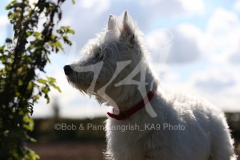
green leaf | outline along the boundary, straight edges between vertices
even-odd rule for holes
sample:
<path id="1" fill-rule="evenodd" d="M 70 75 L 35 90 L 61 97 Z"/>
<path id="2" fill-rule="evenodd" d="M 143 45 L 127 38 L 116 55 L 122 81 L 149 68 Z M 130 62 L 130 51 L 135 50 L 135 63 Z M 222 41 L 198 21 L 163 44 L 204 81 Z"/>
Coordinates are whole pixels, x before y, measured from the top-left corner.
<path id="1" fill-rule="evenodd" d="M 33 142 L 37 142 L 37 140 L 33 138 L 30 138 L 30 141 Z"/>
<path id="2" fill-rule="evenodd" d="M 38 32 L 34 32 L 34 37 L 35 35 L 36 39 L 40 40 L 41 39 L 40 36 L 41 34 Z"/>
<path id="3" fill-rule="evenodd" d="M 47 101 L 48 104 L 50 101 L 50 99 L 48 95 L 46 93 L 44 97 Z"/>
<path id="4" fill-rule="evenodd" d="M 55 85 L 51 85 L 52 87 L 60 92 L 61 92 L 61 91 L 60 87 L 59 87 Z"/>
<path id="5" fill-rule="evenodd" d="M 52 77 L 49 77 L 47 76 L 48 81 L 51 83 L 55 83 L 56 81 L 56 79 Z"/>
<path id="6" fill-rule="evenodd" d="M 70 30 L 69 28 L 68 33 L 73 34 L 75 34 L 75 31 L 71 29 Z"/>
<path id="7" fill-rule="evenodd" d="M 41 97 L 39 95 L 35 95 L 34 97 L 33 95 L 33 102 L 35 102 Z"/>
<path id="8" fill-rule="evenodd" d="M 47 82 L 47 81 L 41 78 L 40 78 L 36 81 L 42 84 L 46 84 Z"/>
<path id="9" fill-rule="evenodd" d="M 17 1 L 18 0 L 14 0 L 4 8 L 7 10 L 9 10 L 9 9 L 13 8 L 14 5 L 16 5 Z"/>
<path id="10" fill-rule="evenodd" d="M 55 44 L 56 47 L 61 49 L 62 51 L 63 49 L 62 44 L 58 41 L 56 41 Z"/>
<path id="11" fill-rule="evenodd" d="M 41 89 L 44 94 L 47 95 L 49 91 L 50 91 L 48 87 L 44 86 L 41 88 Z"/>
<path id="12" fill-rule="evenodd" d="M 65 44 L 66 43 L 70 45 L 72 45 L 71 41 L 69 41 L 68 36 L 63 36 L 63 40 Z"/>
<path id="13" fill-rule="evenodd" d="M 72 4 L 76 4 L 75 0 L 72 0 Z"/>
<path id="14" fill-rule="evenodd" d="M 23 118 L 25 123 L 23 126 L 25 126 L 23 127 L 30 131 L 32 131 L 34 128 L 34 121 L 30 118 L 28 114 L 25 114 Z"/>
<path id="15" fill-rule="evenodd" d="M 4 50 L 5 46 L 0 46 L 0 53 L 4 53 Z"/>
<path id="16" fill-rule="evenodd" d="M 48 82 L 49 80 L 49 85 L 60 92 L 61 92 L 61 91 L 60 87 L 59 87 L 55 85 L 56 79 L 52 77 L 48 77 L 47 75 Z"/>
<path id="17" fill-rule="evenodd" d="M 32 32 L 30 31 L 25 32 L 27 33 L 27 36 L 31 36 L 32 34 Z"/>
<path id="18" fill-rule="evenodd" d="M 18 85 L 21 86 L 23 85 L 23 82 L 20 78 L 18 81 Z"/>
<path id="19" fill-rule="evenodd" d="M 24 155 L 24 159 L 29 160 L 33 160 L 40 159 L 39 155 L 38 155 L 33 151 L 30 149 L 26 147 L 27 153 Z M 32 142 L 34 142 L 33 140 Z M 32 138 L 31 137 L 31 139 L 32 139 Z"/>

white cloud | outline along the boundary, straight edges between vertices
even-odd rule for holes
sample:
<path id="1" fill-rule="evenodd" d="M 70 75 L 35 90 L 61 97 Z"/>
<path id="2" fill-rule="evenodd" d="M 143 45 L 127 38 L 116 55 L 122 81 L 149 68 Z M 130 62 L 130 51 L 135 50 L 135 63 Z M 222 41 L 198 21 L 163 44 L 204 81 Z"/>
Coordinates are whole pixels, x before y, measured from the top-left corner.
<path id="1" fill-rule="evenodd" d="M 207 31 L 212 33 L 213 34 L 217 35 L 223 33 L 221 34 L 225 34 L 227 32 L 231 31 L 237 27 L 238 27 L 239 23 L 239 21 L 238 17 L 235 13 L 228 11 L 223 8 L 216 8 L 214 12 L 209 21 L 207 27 Z"/>
<path id="2" fill-rule="evenodd" d="M 107 0 L 101 1 L 92 0 L 94 1 L 84 0 L 77 2 L 77 6 L 68 3 L 63 5 L 63 19 L 69 19 L 65 21 L 77 32 L 72 39 L 76 41 L 78 45 L 77 51 L 90 39 L 94 37 L 98 33 L 106 26 L 109 14 L 117 15 L 121 15 L 125 10 L 128 10 L 130 14 L 137 23 L 143 32 L 149 31 L 149 26 L 150 28 L 154 19 L 161 17 L 167 17 L 176 16 L 193 15 L 203 11 L 204 9 L 204 2 L 201 0 L 191 0 L 186 2 L 182 0 L 175 0 L 171 1 L 165 0 L 156 1 L 158 0 L 143 1 L 127 1 L 129 0 L 121 1 L 120 0 L 114 1 Z"/>
<path id="3" fill-rule="evenodd" d="M 240 107 L 239 106 L 240 100 L 238 97 L 240 94 L 240 71 L 235 69 L 233 66 L 229 65 L 218 65 L 205 70 L 194 73 L 188 82 L 189 85 L 198 93 L 203 97 L 207 98 L 215 104 L 224 110 L 233 111 L 240 111 Z"/>
<path id="4" fill-rule="evenodd" d="M 217 64 L 216 66 L 212 66 L 206 70 L 202 70 L 196 71 L 191 74 L 190 78 L 185 81 L 181 81 L 181 79 L 169 76 L 170 79 L 166 78 L 161 79 L 161 88 L 165 90 L 165 92 L 170 93 L 181 93 L 186 94 L 203 97 L 203 98 L 208 100 L 218 107 L 224 111 L 230 111 L 234 112 L 236 111 L 240 112 L 240 106 L 239 108 L 240 101 L 239 97 L 240 93 L 240 70 L 235 69 L 232 65 L 226 65 L 222 66 Z M 167 74 L 172 75 L 170 74 L 176 75 L 175 71 L 170 67 L 166 71 Z M 186 73 L 178 73 L 181 75 Z"/>
<path id="5" fill-rule="evenodd" d="M 110 5 L 110 0 L 100 0 L 102 1 L 94 0 L 81 0 L 79 3 L 81 7 L 85 9 L 94 11 L 96 14 L 100 14 L 108 9 L 109 9 Z"/>
<path id="6" fill-rule="evenodd" d="M 181 15 L 185 15 L 185 14 L 189 15 L 193 15 L 198 13 L 202 13 L 204 11 L 205 5 L 203 1 L 204 0 L 170 0 L 172 1 L 166 0 L 161 0 L 159 1 L 155 0 L 151 0 L 147 1 L 144 0 L 140 1 L 140 3 L 141 5 L 148 8 L 152 14 L 161 13 L 159 14 L 171 16 Z"/>
<path id="7" fill-rule="evenodd" d="M 188 12 L 193 13 L 197 13 L 201 12 L 200 13 L 204 11 L 205 5 L 203 1 L 201 0 L 180 0 L 181 3 L 185 11 L 186 10 Z"/>
<path id="8" fill-rule="evenodd" d="M 172 30 L 172 33 L 174 37 L 172 43 L 172 47 L 170 50 L 169 55 L 167 61 L 169 63 L 186 63 L 193 62 L 199 59 L 201 55 L 200 45 L 201 45 L 202 34 L 200 30 L 197 27 L 190 24 L 181 24 L 176 28 Z"/>
<path id="9" fill-rule="evenodd" d="M 195 78 L 194 82 L 196 87 L 202 91 L 210 93 L 217 93 L 226 89 L 226 88 L 230 88 L 235 86 L 237 83 L 237 79 L 234 74 L 229 71 L 229 69 L 225 69 L 221 70 L 214 68 L 215 69 L 210 69 L 201 73 L 196 74 L 194 78 Z"/>
<path id="10" fill-rule="evenodd" d="M 165 64 L 170 50 L 172 46 L 172 42 L 174 37 L 173 38 L 172 32 L 166 29 L 158 29 L 153 31 L 148 35 L 146 37 L 146 42 L 149 50 L 151 54 L 151 56 L 154 62 L 160 64 Z"/>
<path id="11" fill-rule="evenodd" d="M 240 11 L 240 0 L 236 0 L 234 4 L 234 8 L 235 10 Z"/>
<path id="12" fill-rule="evenodd" d="M 206 59 L 209 59 L 211 62 L 216 63 L 225 63 L 229 61 L 230 59 L 230 62 L 237 62 L 232 58 L 234 57 L 238 57 L 240 49 L 239 47 L 240 39 L 240 23 L 238 18 L 236 14 L 233 12 L 228 11 L 222 8 L 217 8 L 214 12 L 209 21 L 206 28 L 206 34 L 205 49 L 204 51 Z"/>
<path id="13" fill-rule="evenodd" d="M 0 27 L 5 27 L 8 23 L 9 25 L 9 21 L 7 16 L 0 15 Z"/>
<path id="14" fill-rule="evenodd" d="M 167 63 L 165 62 L 172 63 L 187 63 L 195 61 L 199 59 L 201 55 L 201 49 L 203 45 L 203 34 L 199 28 L 190 24 L 182 24 L 177 27 L 171 30 L 165 29 L 158 29 L 151 32 L 146 38 L 147 43 L 155 63 Z"/>
<path id="15" fill-rule="evenodd" d="M 174 72 L 169 72 L 169 69 L 168 71 L 162 72 L 162 75 L 161 73 L 160 78 L 161 82 L 168 83 L 168 84 L 173 83 L 177 83 L 180 79 L 179 74 Z"/>
<path id="16" fill-rule="evenodd" d="M 214 11 L 207 24 L 205 32 L 200 31 L 197 27 L 189 25 L 181 25 L 171 31 L 174 36 L 172 48 L 175 53 L 170 52 L 169 59 L 173 58 L 174 62 L 179 62 L 183 58 L 184 58 L 182 62 L 186 62 L 193 52 L 188 52 L 189 49 L 196 50 L 199 56 L 204 56 L 201 60 L 207 67 L 201 66 L 195 67 L 195 71 L 190 72 L 190 79 L 186 79 L 185 81 L 181 81 L 181 78 L 171 77 L 170 75 L 170 80 L 166 79 L 161 81 L 162 86 L 173 92 L 184 92 L 188 94 L 200 95 L 200 96 L 208 99 L 220 108 L 226 111 L 240 111 L 240 106 L 239 108 L 240 101 L 239 97 L 240 93 L 240 73 L 239 66 L 231 62 L 240 63 L 240 46 L 239 48 L 240 40 L 240 23 L 238 17 L 234 12 L 228 11 L 222 8 L 219 8 Z M 176 73 L 170 66 L 170 69 L 166 71 L 169 75 Z M 178 77 L 186 75 L 186 71 L 179 73 Z M 190 63 L 187 67 L 193 67 Z M 170 81 L 175 78 L 177 81 Z M 193 56 L 191 60 L 195 60 Z M 188 53 L 189 55 L 183 53 Z"/>
<path id="17" fill-rule="evenodd" d="M 203 32 L 197 27 L 191 24 L 181 24 L 175 28 L 171 29 L 170 33 L 174 36 L 169 43 L 168 40 L 170 36 L 162 29 L 151 32 L 147 37 L 147 43 L 151 52 L 153 53 L 154 60 L 162 63 L 163 62 L 165 63 L 167 58 L 167 62 L 172 63 L 184 63 L 193 62 L 202 58 L 207 61 L 214 63 L 240 63 L 240 46 L 239 48 L 240 40 L 240 22 L 236 14 L 232 12 L 226 10 L 222 8 L 217 8 L 213 13 L 206 25 L 206 30 Z M 167 41 L 168 45 L 164 45 Z"/>
<path id="18" fill-rule="evenodd" d="M 79 51 L 88 40 L 94 38 L 96 34 L 100 32 L 102 28 L 104 28 L 107 22 L 108 18 L 108 14 L 106 14 L 111 4 L 109 0 L 99 1 L 92 1 L 84 0 L 82 1 L 76 2 L 76 5 L 71 5 L 73 4 L 69 3 L 64 4 L 62 9 L 63 11 L 63 17 L 59 25 L 66 25 L 71 26 L 72 29 L 75 30 L 75 35 L 71 36 L 71 40 L 77 44 L 76 49 L 76 53 L 80 52 Z"/>
<path id="19" fill-rule="evenodd" d="M 158 29 L 153 31 L 145 38 L 147 38 L 147 42 L 149 47 L 152 48 L 157 48 L 170 44 L 173 39 L 174 38 L 171 32 L 167 29 Z"/>
<path id="20" fill-rule="evenodd" d="M 230 58 L 229 58 L 232 63 L 235 64 L 233 63 L 240 64 L 240 47 L 236 47 L 235 50 L 235 52 L 234 50 L 230 56 Z"/>

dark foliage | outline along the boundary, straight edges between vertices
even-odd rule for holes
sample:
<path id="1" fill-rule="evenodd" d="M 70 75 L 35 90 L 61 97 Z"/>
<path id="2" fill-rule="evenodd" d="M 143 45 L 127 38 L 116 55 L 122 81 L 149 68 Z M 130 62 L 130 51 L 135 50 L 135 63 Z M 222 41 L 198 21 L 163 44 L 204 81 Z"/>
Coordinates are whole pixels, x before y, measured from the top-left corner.
<path id="1" fill-rule="evenodd" d="M 38 158 L 39 156 L 25 146 L 25 142 L 30 141 L 35 141 L 26 133 L 33 130 L 34 123 L 30 116 L 33 112 L 33 106 L 38 100 L 40 96 L 44 96 L 48 103 L 50 99 L 48 95 L 51 87 L 52 87 L 60 91 L 60 88 L 54 83 L 56 82 L 54 78 L 46 76 L 45 79 L 39 77 L 39 73 L 44 71 L 46 64 L 50 62 L 49 55 L 53 52 L 57 52 L 63 49 L 61 42 L 71 45 L 71 43 L 68 39 L 67 34 L 73 34 L 74 32 L 68 25 L 55 30 L 55 21 L 60 22 L 62 15 L 61 6 L 65 0 L 52 1 L 48 0 L 38 0 L 35 4 L 30 5 L 29 0 L 23 0 L 21 2 L 14 0 L 5 8 L 9 10 L 8 17 L 14 29 L 14 39 L 6 39 L 6 45 L 0 46 L 0 160 L 11 160 L 28 159 L 30 160 Z M 39 27 L 39 23 L 40 19 L 44 19 L 43 26 Z"/>

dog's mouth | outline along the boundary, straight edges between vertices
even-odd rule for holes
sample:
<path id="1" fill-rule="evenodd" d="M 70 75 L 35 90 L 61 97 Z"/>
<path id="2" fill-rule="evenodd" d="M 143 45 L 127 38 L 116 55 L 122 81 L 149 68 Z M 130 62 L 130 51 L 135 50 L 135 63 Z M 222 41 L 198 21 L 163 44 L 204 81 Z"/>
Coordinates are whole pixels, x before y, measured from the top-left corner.
<path id="1" fill-rule="evenodd" d="M 95 87 L 98 84 L 92 84 L 93 80 L 94 74 L 93 72 L 80 72 L 76 71 L 69 65 L 65 65 L 64 67 L 64 71 L 67 79 L 70 85 L 84 93 L 89 94 L 89 95 L 94 93 L 93 90 L 95 90 Z M 90 86 L 93 85 L 94 87 L 91 91 L 91 89 Z"/>

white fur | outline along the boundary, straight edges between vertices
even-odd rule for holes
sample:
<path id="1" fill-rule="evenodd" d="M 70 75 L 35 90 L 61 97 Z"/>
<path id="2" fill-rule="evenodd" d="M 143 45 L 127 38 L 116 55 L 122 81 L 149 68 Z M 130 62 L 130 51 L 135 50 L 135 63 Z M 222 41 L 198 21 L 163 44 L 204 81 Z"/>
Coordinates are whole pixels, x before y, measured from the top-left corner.
<path id="1" fill-rule="evenodd" d="M 86 58 L 70 65 L 74 72 L 67 75 L 69 82 L 75 87 L 81 91 L 90 95 L 94 94 L 99 103 L 105 103 L 112 106 L 111 99 L 115 102 L 113 107 L 122 111 L 126 110 L 132 107 L 142 99 L 141 91 L 145 89 L 148 93 L 151 89 L 151 85 L 153 81 L 153 89 L 157 90 L 154 96 L 145 108 L 151 106 L 158 116 L 154 118 L 148 113 L 146 109 L 142 109 L 125 120 L 116 120 L 109 117 L 106 121 L 106 127 L 107 149 L 105 153 L 107 159 L 120 160 L 143 160 L 147 159 L 162 160 L 206 160 L 210 159 L 219 160 L 225 160 L 236 159 L 233 149 L 233 141 L 231 138 L 227 123 L 223 113 L 213 105 L 206 101 L 200 98 L 182 95 L 174 95 L 170 97 L 166 96 L 160 89 L 159 83 L 149 63 L 148 57 L 148 53 L 142 39 L 142 34 L 136 24 L 126 11 L 122 16 L 118 17 L 110 15 L 107 28 L 104 32 L 99 34 L 96 39 L 90 40 L 84 47 L 82 51 Z M 124 85 L 116 87 L 115 84 L 123 80 L 138 66 L 139 71 L 146 70 L 146 74 L 145 79 L 146 85 Z M 96 71 L 100 69 L 92 64 L 100 63 L 102 60 L 103 64 L 95 85 L 94 91 L 89 91 L 89 87 L 93 78 L 93 72 L 76 72 L 79 67 L 93 65 L 92 70 Z M 127 66 L 108 84 L 109 81 L 117 70 L 117 62 L 129 61 L 130 60 L 131 64 Z M 136 75 L 132 81 L 132 84 L 136 81 L 141 81 L 141 75 Z M 165 125 L 172 126 L 182 126 L 175 130 Z M 103 92 L 97 91 L 106 85 L 109 84 Z M 123 130 L 114 130 L 113 127 L 121 126 Z M 125 128 L 128 126 L 137 126 L 137 128 Z M 149 128 L 149 126 L 155 126 L 155 128 Z"/>

